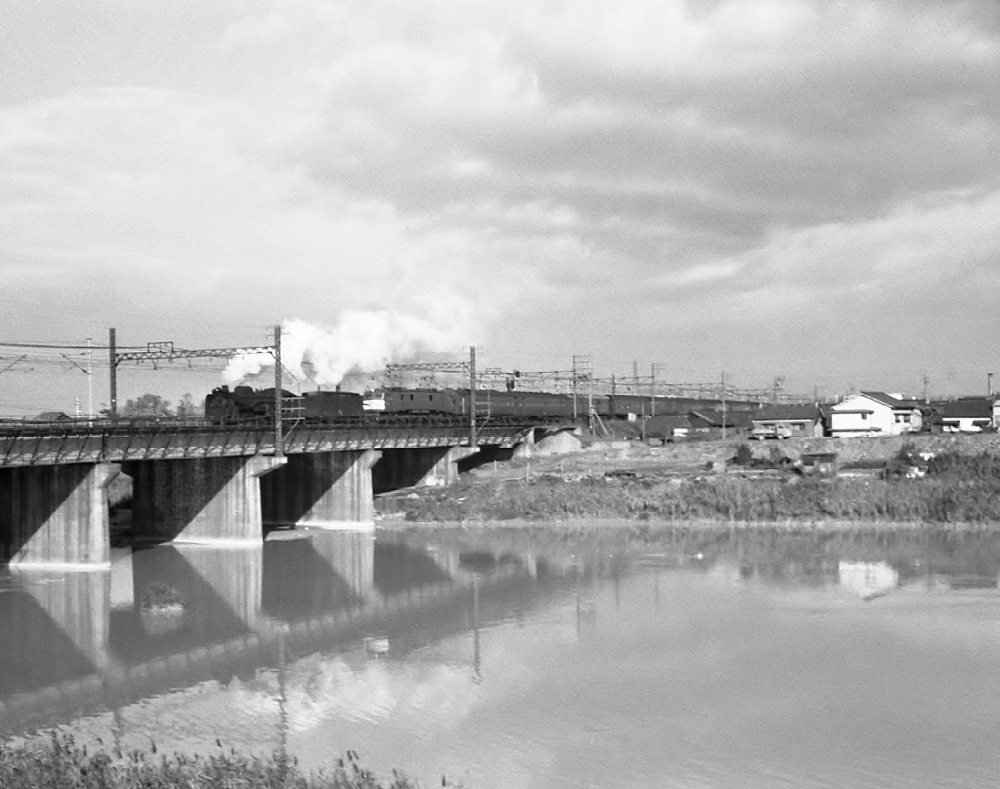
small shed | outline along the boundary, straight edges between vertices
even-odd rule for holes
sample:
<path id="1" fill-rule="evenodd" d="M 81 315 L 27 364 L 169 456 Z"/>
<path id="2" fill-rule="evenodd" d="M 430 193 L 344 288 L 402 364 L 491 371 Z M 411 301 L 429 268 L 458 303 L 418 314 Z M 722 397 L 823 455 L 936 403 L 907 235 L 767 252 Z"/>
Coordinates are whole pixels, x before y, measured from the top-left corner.
<path id="1" fill-rule="evenodd" d="M 724 412 L 712 409 L 700 409 L 689 412 L 688 417 L 694 433 L 718 437 L 724 429 L 730 431 L 733 436 L 749 433 L 753 426 L 750 413 L 727 410 Z"/>
<path id="2" fill-rule="evenodd" d="M 687 416 L 679 415 L 648 416 L 644 424 L 644 432 L 647 439 L 661 440 L 665 443 L 687 438 L 691 429 L 691 423 Z"/>
<path id="3" fill-rule="evenodd" d="M 838 473 L 838 460 L 836 452 L 812 452 L 810 453 L 804 453 L 801 458 L 801 466 L 803 473 L 813 476 L 828 477 L 836 477 Z"/>
<path id="4" fill-rule="evenodd" d="M 820 409 L 814 405 L 787 404 L 781 405 L 765 406 L 752 416 L 753 426 L 753 437 L 765 438 L 770 437 L 778 438 L 800 436 L 813 438 L 823 436 L 823 418 Z"/>
<path id="5" fill-rule="evenodd" d="M 42 412 L 32 421 L 41 422 L 59 422 L 72 421 L 72 417 L 63 412 L 50 411 L 52 412 Z"/>

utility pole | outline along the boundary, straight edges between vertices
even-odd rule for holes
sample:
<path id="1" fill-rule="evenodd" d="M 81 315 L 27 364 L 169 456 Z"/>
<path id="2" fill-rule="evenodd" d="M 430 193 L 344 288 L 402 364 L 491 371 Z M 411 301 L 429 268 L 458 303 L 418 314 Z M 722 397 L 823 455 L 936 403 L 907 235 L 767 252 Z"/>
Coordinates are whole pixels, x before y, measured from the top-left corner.
<path id="1" fill-rule="evenodd" d="M 588 427 L 592 435 L 594 432 L 594 417 L 593 394 L 593 376 L 591 375 L 589 380 L 588 401 Z"/>
<path id="2" fill-rule="evenodd" d="M 650 365 L 651 372 L 650 381 L 650 415 L 651 417 L 655 416 L 655 402 L 656 386 L 657 366 L 655 362 L 651 362 Z"/>
<path id="3" fill-rule="evenodd" d="M 992 383 L 994 373 L 990 372 L 987 375 L 987 392 L 988 398 L 993 398 L 993 388 Z"/>
<path id="4" fill-rule="evenodd" d="M 470 447 L 477 448 L 477 424 L 476 420 L 477 400 L 476 346 L 470 346 L 470 357 L 469 361 L 470 379 Z"/>
<path id="5" fill-rule="evenodd" d="M 280 457 L 284 456 L 283 445 L 282 381 L 281 340 L 281 323 L 274 325 L 274 346 L 273 351 L 275 367 L 274 423 L 275 456 Z"/>
<path id="6" fill-rule="evenodd" d="M 93 404 L 93 383 L 92 379 L 93 367 L 93 360 L 92 337 L 87 337 L 87 344 L 88 363 L 87 368 L 88 390 L 88 419 L 92 421 L 94 417 Z"/>
<path id="7" fill-rule="evenodd" d="M 721 376 L 721 395 L 722 417 L 722 440 L 725 441 L 727 437 L 726 412 L 726 393 L 725 372 L 723 372 Z"/>
<path id="8" fill-rule="evenodd" d="M 572 383 L 573 411 L 574 423 L 578 418 L 578 405 L 577 401 L 578 393 L 578 383 L 581 379 L 589 381 L 592 387 L 592 373 L 591 360 L 589 355 L 573 355 L 572 360 Z"/>
<path id="9" fill-rule="evenodd" d="M 111 420 L 116 421 L 118 416 L 117 409 L 117 365 L 116 328 L 109 328 L 109 351 L 110 373 L 109 414 Z"/>
<path id="10" fill-rule="evenodd" d="M 576 423 L 578 418 L 577 399 L 577 356 L 574 354 L 572 361 L 571 389 L 572 395 L 572 407 L 574 424 Z"/>

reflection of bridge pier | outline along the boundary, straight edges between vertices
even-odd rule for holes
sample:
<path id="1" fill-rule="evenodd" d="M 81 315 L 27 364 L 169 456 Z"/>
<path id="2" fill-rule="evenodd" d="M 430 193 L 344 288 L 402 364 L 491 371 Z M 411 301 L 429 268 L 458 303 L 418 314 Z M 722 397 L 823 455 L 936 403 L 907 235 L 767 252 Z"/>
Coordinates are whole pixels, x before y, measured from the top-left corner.
<path id="1" fill-rule="evenodd" d="M 353 532 L 336 531 L 332 532 L 275 532 L 264 544 L 264 565 L 262 609 L 269 618 L 288 622 L 314 615 L 360 607 L 371 598 L 374 573 L 374 534 L 370 531 Z"/>
<path id="2" fill-rule="evenodd" d="M 355 649 L 372 640 L 392 652 L 410 650 L 450 634 L 469 632 L 473 674 L 479 675 L 481 626 L 525 605 L 536 583 L 519 562 L 491 563 L 493 568 L 449 575 L 434 558 L 436 554 L 401 542 L 376 543 L 372 532 L 277 532 L 260 546 L 237 548 L 169 544 L 131 553 L 115 562 L 110 573 L 63 573 L 58 584 L 45 585 L 46 575 L 31 573 L 4 597 L 0 618 L 0 733 L 15 733 L 29 727 L 57 725 L 83 713 L 121 710 L 136 700 L 206 680 L 228 683 L 235 676 L 248 677 L 280 660 L 282 642 L 293 656 L 329 649 Z"/>
<path id="3" fill-rule="evenodd" d="M 16 591 L 5 594 L 4 605 L 0 610 L 0 629 L 5 643 L 3 654 L 3 680 L 17 682 L 45 675 L 61 673 L 66 665 L 77 665 L 92 670 L 102 670 L 112 663 L 109 652 L 110 573 L 63 572 L 59 573 L 14 573 L 11 577 L 16 583 Z"/>
<path id="4" fill-rule="evenodd" d="M 262 545 L 227 547 L 177 544 L 132 553 L 133 607 L 121 614 L 117 611 L 113 646 L 125 661 L 134 662 L 140 655 L 134 652 L 141 641 L 150 653 L 175 651 L 195 643 L 210 643 L 222 637 L 255 631 L 260 617 L 263 564 Z"/>
<path id="5" fill-rule="evenodd" d="M 58 716 L 87 706 L 85 699 L 101 698 L 103 677 L 119 668 L 110 649 L 110 572 L 23 572 L 15 571 L 9 577 L 12 585 L 5 590 L 0 608 L 0 717 L 0 733 L 16 733 L 31 724 L 44 724 L 54 714 Z"/>

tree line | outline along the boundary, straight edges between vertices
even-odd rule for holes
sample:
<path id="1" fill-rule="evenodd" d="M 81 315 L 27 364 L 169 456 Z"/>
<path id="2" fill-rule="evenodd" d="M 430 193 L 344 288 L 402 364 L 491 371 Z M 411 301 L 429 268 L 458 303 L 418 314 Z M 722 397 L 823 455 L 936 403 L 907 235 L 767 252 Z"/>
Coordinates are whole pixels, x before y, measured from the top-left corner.
<path id="1" fill-rule="evenodd" d="M 196 418 L 204 415 L 204 408 L 203 403 L 196 402 L 190 393 L 185 393 L 175 404 L 160 395 L 148 393 L 133 399 L 128 399 L 124 404 L 119 406 L 118 412 L 120 417 L 133 418 Z"/>

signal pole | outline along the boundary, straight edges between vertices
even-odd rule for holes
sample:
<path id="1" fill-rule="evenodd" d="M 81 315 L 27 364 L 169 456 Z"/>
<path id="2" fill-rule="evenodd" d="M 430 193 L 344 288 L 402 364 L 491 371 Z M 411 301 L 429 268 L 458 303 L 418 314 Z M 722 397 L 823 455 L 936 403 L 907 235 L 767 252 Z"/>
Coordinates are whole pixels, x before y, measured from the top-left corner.
<path id="1" fill-rule="evenodd" d="M 88 366 L 87 364 L 88 393 L 88 419 L 92 421 L 94 417 L 93 404 L 93 359 L 92 338 L 88 336 L 87 340 Z"/>
<path id="2" fill-rule="evenodd" d="M 284 456 L 283 447 L 282 390 L 281 334 L 282 329 L 280 323 L 274 326 L 274 346 L 273 351 L 275 367 L 274 426 L 275 457 L 280 457 Z"/>
<path id="3" fill-rule="evenodd" d="M 470 359 L 469 363 L 470 375 L 470 447 L 477 447 L 477 433 L 476 413 L 477 399 L 476 351 L 475 346 L 470 346 Z"/>
<path id="4" fill-rule="evenodd" d="M 650 380 L 650 415 L 651 417 L 655 416 L 656 377 L 657 375 L 657 366 L 655 362 L 650 362 L 650 369 L 651 373 Z"/>
<path id="5" fill-rule="evenodd" d="M 110 372 L 109 393 L 109 416 L 112 421 L 117 420 L 117 365 L 116 328 L 109 328 L 109 368 Z"/>
<path id="6" fill-rule="evenodd" d="M 722 417 L 722 440 L 725 441 L 727 436 L 726 415 L 726 400 L 725 377 L 725 372 L 723 372 L 721 378 L 721 395 Z"/>

